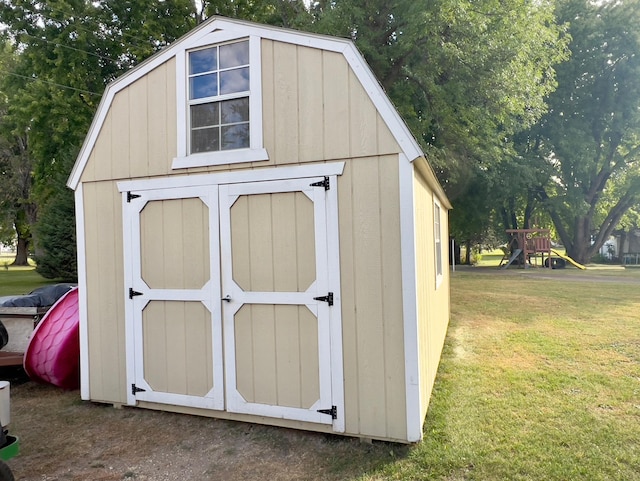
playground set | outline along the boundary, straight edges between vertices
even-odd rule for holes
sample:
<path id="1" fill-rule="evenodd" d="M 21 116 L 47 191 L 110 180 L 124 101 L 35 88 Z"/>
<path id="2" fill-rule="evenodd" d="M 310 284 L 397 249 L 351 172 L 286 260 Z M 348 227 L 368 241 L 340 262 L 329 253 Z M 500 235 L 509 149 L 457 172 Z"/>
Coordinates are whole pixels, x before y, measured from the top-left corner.
<path id="1" fill-rule="evenodd" d="M 552 248 L 549 229 L 509 229 L 505 232 L 510 235 L 511 239 L 508 245 L 508 249 L 505 253 L 499 265 L 499 269 L 505 269 L 512 265 L 516 265 L 522 268 L 537 267 L 543 267 L 553 269 L 560 269 L 565 268 L 567 262 L 580 269 L 586 269 L 586 267 L 578 263 L 568 256 Z"/>

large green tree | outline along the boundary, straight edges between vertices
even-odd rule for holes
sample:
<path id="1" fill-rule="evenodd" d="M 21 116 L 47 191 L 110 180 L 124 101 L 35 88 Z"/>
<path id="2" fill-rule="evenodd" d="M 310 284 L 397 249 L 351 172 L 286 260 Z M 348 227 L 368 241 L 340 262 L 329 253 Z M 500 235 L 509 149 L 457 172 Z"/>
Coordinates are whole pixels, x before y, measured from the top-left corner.
<path id="1" fill-rule="evenodd" d="M 450 232 L 459 244 L 473 245 L 483 242 L 489 233 L 510 227 L 519 227 L 531 217 L 536 201 L 529 187 L 539 175 L 522 156 L 516 155 L 513 145 L 515 135 L 533 125 L 546 111 L 545 99 L 556 86 L 554 66 L 568 57 L 566 29 L 555 21 L 553 0 L 518 0 L 507 2 L 495 0 L 374 0 L 367 2 L 355 0 L 315 1 L 312 11 L 316 19 L 313 29 L 353 38 L 399 111 L 422 146 L 454 205 L 450 218 Z"/>
<path id="2" fill-rule="evenodd" d="M 315 2 L 314 12 L 317 18 L 314 29 L 353 38 L 402 115 L 424 148 L 454 202 L 476 180 L 477 166 L 484 168 L 504 160 L 511 151 L 511 136 L 536 122 L 545 111 L 545 98 L 555 87 L 553 66 L 566 56 L 563 29 L 555 23 L 552 0 L 391 0 L 335 0 Z"/>
<path id="3" fill-rule="evenodd" d="M 75 264 L 73 209 L 69 209 L 69 196 L 64 183 L 73 159 L 81 146 L 106 84 L 192 28 L 196 22 L 196 9 L 191 0 L 152 0 L 145 2 L 114 0 L 95 2 L 84 0 L 17 0 L 0 2 L 0 21 L 7 27 L 2 31 L 6 41 L 13 46 L 15 61 L 11 67 L 4 66 L 0 71 L 2 88 L 11 101 L 4 104 L 3 123 L 11 126 L 11 131 L 2 131 L 4 145 L 22 146 L 23 151 L 13 157 L 13 172 L 30 171 L 33 190 L 27 199 L 39 208 L 31 211 L 17 210 L 20 222 L 15 224 L 20 248 L 21 232 L 36 233 L 35 246 L 40 271 L 50 277 L 70 277 L 69 267 Z M 0 204 L 0 218 L 10 213 L 10 203 Z M 68 212 L 72 219 L 62 222 L 59 215 Z M 14 143 L 22 134 L 29 142 Z M 36 212 L 43 214 L 36 227 Z M 48 259 L 60 259 L 51 264 Z"/>
<path id="4" fill-rule="evenodd" d="M 32 227 L 36 217 L 37 209 L 32 193 L 33 179 L 33 160 L 29 150 L 29 131 L 12 123 L 7 114 L 9 107 L 14 101 L 12 97 L 12 90 L 6 81 L 6 77 L 0 77 L 0 244 L 16 244 L 16 255 L 12 265 L 28 266 L 28 256 L 33 242 Z M 4 44 L 0 53 L 0 71 L 10 71 L 16 65 L 16 57 L 10 45 Z"/>
<path id="5" fill-rule="evenodd" d="M 537 145 L 537 158 L 541 169 L 548 169 L 552 172 L 548 183 L 539 193 L 547 208 L 568 254 L 579 262 L 587 262 L 600 248 L 616 227 L 627 210 L 638 203 L 640 196 L 640 29 L 640 1 L 633 0 L 592 2 L 588 0 L 563 0 L 558 11 L 560 21 L 569 23 L 571 38 L 571 59 L 557 68 L 558 88 L 549 98 L 549 112 L 531 134 L 531 141 Z"/>

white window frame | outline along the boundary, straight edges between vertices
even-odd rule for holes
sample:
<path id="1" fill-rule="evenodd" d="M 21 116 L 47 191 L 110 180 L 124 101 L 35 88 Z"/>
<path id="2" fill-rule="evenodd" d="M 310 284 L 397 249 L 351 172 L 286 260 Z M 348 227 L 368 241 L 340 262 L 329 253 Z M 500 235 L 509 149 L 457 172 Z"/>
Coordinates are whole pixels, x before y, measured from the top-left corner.
<path id="1" fill-rule="evenodd" d="M 442 208 L 440 202 L 436 199 L 434 199 L 434 206 L 433 210 L 434 222 L 434 265 L 436 281 L 436 289 L 441 285 L 444 277 L 444 261 L 443 256 L 442 233 Z"/>
<path id="2" fill-rule="evenodd" d="M 176 56 L 177 138 L 177 155 L 173 160 L 172 169 L 179 169 L 220 165 L 245 162 L 268 161 L 268 155 L 263 146 L 261 56 L 260 37 L 252 35 L 248 36 L 230 32 L 216 31 L 199 40 L 198 45 L 189 45 L 188 49 L 178 52 Z M 189 150 L 190 127 L 189 116 L 188 56 L 191 51 L 226 43 L 243 40 L 249 39 L 249 62 L 250 76 L 249 99 L 249 125 L 250 135 L 249 148 L 216 151 L 191 154 Z"/>

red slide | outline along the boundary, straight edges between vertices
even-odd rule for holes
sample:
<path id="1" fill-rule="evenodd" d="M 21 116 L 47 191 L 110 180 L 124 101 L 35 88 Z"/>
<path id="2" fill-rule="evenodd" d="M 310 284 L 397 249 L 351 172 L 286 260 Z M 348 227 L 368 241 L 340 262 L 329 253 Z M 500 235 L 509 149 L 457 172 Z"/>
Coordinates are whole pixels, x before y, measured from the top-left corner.
<path id="1" fill-rule="evenodd" d="M 32 380 L 49 383 L 62 388 L 71 390 L 79 388 L 79 359 L 80 355 L 79 340 L 79 321 L 78 288 L 74 287 L 57 301 L 45 315 L 35 329 L 32 334 L 24 356 L 24 369 Z"/>

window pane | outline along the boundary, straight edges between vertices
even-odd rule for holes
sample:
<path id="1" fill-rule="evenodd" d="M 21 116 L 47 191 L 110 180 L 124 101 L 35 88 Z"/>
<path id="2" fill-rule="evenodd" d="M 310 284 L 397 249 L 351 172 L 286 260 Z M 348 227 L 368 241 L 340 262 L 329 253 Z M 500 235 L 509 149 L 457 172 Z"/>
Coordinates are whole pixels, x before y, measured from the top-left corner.
<path id="1" fill-rule="evenodd" d="M 219 131 L 218 127 L 211 128 L 192 130 L 191 135 L 191 153 L 216 151 L 220 150 Z"/>
<path id="2" fill-rule="evenodd" d="M 189 73 L 192 74 L 214 71 L 218 70 L 217 65 L 217 48 L 209 48 L 202 50 L 196 51 L 189 53 Z"/>
<path id="3" fill-rule="evenodd" d="M 249 91 L 249 67 L 237 69 L 228 71 L 220 72 L 220 93 L 221 95 L 238 92 Z"/>
<path id="4" fill-rule="evenodd" d="M 210 103 L 206 104 L 196 105 L 191 106 L 191 127 L 193 128 L 211 126 L 219 124 L 219 103 Z"/>
<path id="5" fill-rule="evenodd" d="M 249 147 L 249 123 L 222 127 L 222 150 L 229 150 Z"/>
<path id="6" fill-rule="evenodd" d="M 249 101 L 248 97 L 226 101 L 220 103 L 221 113 L 221 123 L 226 124 L 244 122 L 249 121 Z"/>
<path id="7" fill-rule="evenodd" d="M 208 74 L 190 78 L 190 99 L 194 99 L 210 97 L 218 95 L 218 74 Z"/>
<path id="8" fill-rule="evenodd" d="M 220 68 L 223 69 L 249 64 L 249 41 L 244 41 L 231 44 L 220 46 Z"/>

